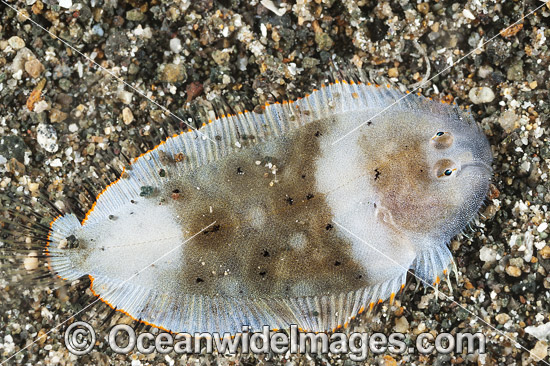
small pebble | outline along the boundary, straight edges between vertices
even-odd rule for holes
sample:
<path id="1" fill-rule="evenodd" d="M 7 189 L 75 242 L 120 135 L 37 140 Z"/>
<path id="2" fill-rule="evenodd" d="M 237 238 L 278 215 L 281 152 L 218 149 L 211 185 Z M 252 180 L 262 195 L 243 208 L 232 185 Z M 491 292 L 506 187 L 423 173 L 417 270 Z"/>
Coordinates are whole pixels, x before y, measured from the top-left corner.
<path id="1" fill-rule="evenodd" d="M 228 64 L 230 60 L 230 53 L 224 50 L 216 50 L 212 53 L 212 57 L 217 64 L 221 66 L 227 65 Z"/>
<path id="2" fill-rule="evenodd" d="M 405 316 L 399 317 L 401 318 L 396 319 L 394 329 L 396 332 L 403 333 L 407 332 L 409 329 L 409 323 Z"/>
<path id="3" fill-rule="evenodd" d="M 142 21 L 145 17 L 143 13 L 138 9 L 132 9 L 126 13 L 126 19 L 130 21 Z"/>
<path id="4" fill-rule="evenodd" d="M 44 67 L 41 62 L 37 59 L 33 59 L 26 62 L 24 68 L 25 66 L 25 70 L 32 78 L 36 78 L 39 77 L 44 70 Z"/>
<path id="5" fill-rule="evenodd" d="M 549 322 L 535 326 L 531 326 L 525 327 L 525 332 L 539 339 L 540 340 L 544 340 L 550 337 L 550 322 Z"/>
<path id="6" fill-rule="evenodd" d="M 37 127 L 37 141 L 40 146 L 48 152 L 53 153 L 58 150 L 57 139 L 57 134 L 55 129 L 50 125 L 45 124 L 41 122 Z"/>
<path id="7" fill-rule="evenodd" d="M 187 102 L 189 102 L 199 95 L 203 92 L 203 85 L 199 82 L 193 82 L 189 84 L 188 84 L 186 88 L 187 98 Z"/>
<path id="8" fill-rule="evenodd" d="M 25 63 L 28 61 L 36 58 L 34 54 L 28 48 L 24 47 L 18 51 L 12 62 L 11 66 L 11 70 L 14 74 L 20 72 L 24 71 Z"/>
<path id="9" fill-rule="evenodd" d="M 54 108 L 54 109 L 51 110 L 49 115 L 50 121 L 50 122 L 55 123 L 61 122 L 68 118 L 68 114 L 59 110 Z"/>
<path id="10" fill-rule="evenodd" d="M 128 125 L 132 123 L 134 119 L 134 117 L 132 112 L 129 107 L 125 107 L 122 111 L 122 118 L 125 125 Z"/>
<path id="11" fill-rule="evenodd" d="M 516 127 L 516 122 L 518 121 L 518 117 L 515 113 L 515 112 L 511 110 L 506 110 L 508 111 L 503 112 L 499 118 L 498 121 L 501 126 L 507 133 L 511 133 Z"/>
<path id="12" fill-rule="evenodd" d="M 547 341 L 543 340 L 541 340 L 536 343 L 534 348 L 531 351 L 531 358 L 532 358 L 536 361 L 543 361 L 548 355 L 548 345 Z"/>
<path id="13" fill-rule="evenodd" d="M 398 364 L 397 362 L 392 356 L 388 355 L 384 355 L 383 358 L 383 364 L 380 365 L 387 366 L 397 366 Z M 346 365 L 346 363 L 343 364 Z"/>
<path id="14" fill-rule="evenodd" d="M 104 35 L 104 31 L 100 24 L 95 24 L 92 28 L 92 32 L 97 35 L 101 37 Z"/>
<path id="15" fill-rule="evenodd" d="M 498 322 L 500 324 L 504 324 L 510 320 L 511 318 L 509 314 L 505 313 L 498 313 L 495 318 Z"/>
<path id="16" fill-rule="evenodd" d="M 475 19 L 475 17 L 472 12 L 468 9 L 464 9 L 462 13 L 464 17 L 468 19 L 473 20 Z"/>
<path id="17" fill-rule="evenodd" d="M 491 66 L 487 66 L 483 65 L 485 66 L 481 66 L 478 71 L 478 76 L 481 78 L 485 78 L 491 74 L 494 70 Z"/>
<path id="18" fill-rule="evenodd" d="M 58 158 L 57 158 L 52 161 L 51 160 L 50 166 L 53 167 L 62 167 L 62 163 L 60 159 Z"/>
<path id="19" fill-rule="evenodd" d="M 479 254 L 480 256 L 480 260 L 484 261 L 485 262 L 493 262 L 497 259 L 497 255 L 496 251 L 492 248 L 484 246 L 480 250 Z"/>
<path id="20" fill-rule="evenodd" d="M 326 51 L 330 50 L 333 46 L 334 45 L 334 41 L 332 39 L 327 33 L 323 32 L 316 32 L 315 35 L 315 40 L 318 45 L 319 49 L 322 51 Z"/>
<path id="21" fill-rule="evenodd" d="M 25 42 L 21 38 L 17 36 L 14 36 L 8 39 L 8 41 L 9 46 L 10 46 L 15 50 L 19 50 L 25 47 Z"/>
<path id="22" fill-rule="evenodd" d="M 25 9 L 20 9 L 17 14 L 17 20 L 20 22 L 24 22 L 29 19 L 29 12 Z"/>
<path id="23" fill-rule="evenodd" d="M 49 109 L 50 107 L 50 106 L 48 102 L 44 100 L 40 100 L 34 104 L 34 108 L 33 111 L 37 113 L 40 113 Z"/>
<path id="24" fill-rule="evenodd" d="M 388 76 L 394 78 L 394 77 L 398 77 L 399 75 L 398 69 L 394 67 L 395 68 L 390 68 L 388 71 Z"/>
<path id="25" fill-rule="evenodd" d="M 318 65 L 320 64 L 320 60 L 310 57 L 304 57 L 302 61 L 302 66 L 305 68 L 313 68 Z"/>
<path id="26" fill-rule="evenodd" d="M 506 268 L 506 273 L 511 276 L 514 277 L 518 277 L 520 276 L 522 272 L 521 269 L 516 266 L 510 265 L 509 264 Z"/>
<path id="27" fill-rule="evenodd" d="M 469 97 L 471 101 L 475 104 L 489 103 L 493 101 L 495 97 L 494 93 L 490 88 L 486 87 L 475 87 L 477 88 L 472 88 L 469 93 Z"/>
<path id="28" fill-rule="evenodd" d="M 60 7 L 63 8 L 69 9 L 72 5 L 72 0 L 58 0 L 59 4 Z"/>
<path id="29" fill-rule="evenodd" d="M 30 192 L 34 192 L 38 191 L 39 187 L 39 183 L 30 183 L 29 185 L 28 183 L 28 188 Z"/>
<path id="30" fill-rule="evenodd" d="M 132 93 L 125 90 L 122 90 L 118 92 L 117 96 L 118 100 L 127 105 L 131 103 L 132 101 L 133 94 Z"/>
<path id="31" fill-rule="evenodd" d="M 170 83 L 183 82 L 187 79 L 187 76 L 184 65 L 180 64 L 167 64 L 164 68 L 161 74 L 160 79 L 161 81 Z"/>
<path id="32" fill-rule="evenodd" d="M 428 2 L 424 2 L 417 5 L 417 10 L 421 13 L 425 15 L 428 14 L 429 10 L 429 4 Z"/>
<path id="33" fill-rule="evenodd" d="M 43 9 L 44 5 L 40 0 L 37 0 L 32 7 L 32 9 L 33 13 L 37 15 L 41 13 Z"/>
<path id="34" fill-rule="evenodd" d="M 27 271 L 31 271 L 37 269 L 38 267 L 38 259 L 36 256 L 36 252 L 30 252 L 26 258 L 24 260 L 24 266 Z"/>
<path id="35" fill-rule="evenodd" d="M 59 87 L 63 90 L 67 92 L 72 88 L 72 82 L 65 78 L 63 78 L 59 80 Z"/>
<path id="36" fill-rule="evenodd" d="M 153 187 L 149 186 L 142 186 L 141 189 L 140 196 L 143 197 L 147 197 L 151 195 L 153 193 L 154 189 Z"/>
<path id="37" fill-rule="evenodd" d="M 8 171 L 13 173 L 24 174 L 26 169 L 24 164 L 19 161 L 15 158 L 12 158 L 6 165 L 7 172 Z"/>
<path id="38" fill-rule="evenodd" d="M 177 38 L 172 38 L 170 41 L 169 45 L 172 52 L 177 54 L 181 52 L 183 48 L 181 42 L 181 40 Z"/>
<path id="39" fill-rule="evenodd" d="M 507 69 L 507 76 L 508 80 L 515 81 L 522 81 L 524 76 L 523 69 L 523 62 L 519 61 Z"/>
<path id="40" fill-rule="evenodd" d="M 539 253 L 543 259 L 550 259 L 550 246 L 546 245 L 539 251 Z"/>

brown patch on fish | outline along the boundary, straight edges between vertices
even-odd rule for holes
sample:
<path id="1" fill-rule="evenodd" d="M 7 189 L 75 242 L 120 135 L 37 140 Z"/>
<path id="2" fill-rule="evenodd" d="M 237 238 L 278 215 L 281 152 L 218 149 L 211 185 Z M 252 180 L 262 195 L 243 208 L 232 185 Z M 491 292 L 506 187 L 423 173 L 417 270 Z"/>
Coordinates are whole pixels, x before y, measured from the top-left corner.
<path id="1" fill-rule="evenodd" d="M 379 196 L 378 208 L 380 220 L 396 231 L 403 230 L 426 233 L 433 230 L 433 217 L 425 217 L 436 212 L 445 212 L 447 205 L 444 200 L 434 197 L 433 190 L 434 179 L 431 166 L 427 163 L 427 151 L 430 142 L 421 134 L 407 133 L 399 135 L 390 130 L 364 136 L 361 142 L 361 148 L 365 158 L 365 170 L 368 174 L 370 184 L 374 187 Z M 373 141 L 373 137 L 384 141 Z M 372 149 L 373 144 L 380 148 Z M 395 126 L 395 131 L 399 130 L 399 126 Z"/>
<path id="2" fill-rule="evenodd" d="M 337 236 L 337 231 L 328 229 L 332 220 L 330 210 L 322 194 L 315 191 L 315 161 L 319 153 L 319 139 L 314 136 L 323 131 L 327 123 L 314 122 L 276 142 L 278 158 L 271 157 L 268 150 L 275 142 L 263 143 L 243 149 L 193 172 L 183 180 L 173 180 L 166 189 L 165 196 L 177 188 L 184 199 L 168 201 L 179 216 L 185 236 L 189 237 L 214 221 L 214 225 L 185 244 L 182 256 L 182 269 L 179 278 L 183 292 L 202 295 L 257 296 L 299 296 L 332 294 L 355 290 L 368 285 L 365 270 L 351 257 L 351 244 Z M 226 283 L 235 285 L 229 289 Z"/>

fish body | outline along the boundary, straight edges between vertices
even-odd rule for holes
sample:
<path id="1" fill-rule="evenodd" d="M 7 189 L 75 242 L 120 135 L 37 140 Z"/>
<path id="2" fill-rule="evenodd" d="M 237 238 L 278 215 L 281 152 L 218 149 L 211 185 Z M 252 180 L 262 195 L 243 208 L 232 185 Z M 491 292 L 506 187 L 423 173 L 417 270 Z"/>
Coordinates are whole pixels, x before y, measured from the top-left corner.
<path id="1" fill-rule="evenodd" d="M 72 213 L 52 221 L 49 248 L 51 269 L 66 280 L 88 275 L 92 280 L 92 291 L 105 302 L 136 319 L 173 332 L 239 332 L 245 324 L 256 330 L 265 325 L 278 329 L 294 324 L 304 329 L 323 332 L 347 323 L 351 318 L 374 303 L 392 297 L 403 287 L 409 269 L 431 284 L 449 267 L 452 258 L 446 244 L 473 219 L 487 194 L 491 173 L 491 151 L 488 141 L 470 115 L 448 105 L 411 95 L 406 98 L 395 89 L 364 84 L 337 82 L 295 102 L 267 106 L 262 114 L 251 112 L 220 118 L 198 130 L 174 136 L 135 160 L 118 181 L 106 188 L 81 223 Z"/>

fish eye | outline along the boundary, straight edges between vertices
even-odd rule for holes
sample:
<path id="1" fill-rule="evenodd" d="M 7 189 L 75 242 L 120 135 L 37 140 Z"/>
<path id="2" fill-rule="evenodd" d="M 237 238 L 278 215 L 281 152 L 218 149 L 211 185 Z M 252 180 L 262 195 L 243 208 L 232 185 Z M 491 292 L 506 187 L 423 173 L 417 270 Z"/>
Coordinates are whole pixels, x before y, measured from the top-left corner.
<path id="1" fill-rule="evenodd" d="M 454 140 L 453 135 L 449 132 L 439 131 L 432 137 L 431 142 L 431 144 L 437 149 L 444 149 L 448 148 L 452 145 Z"/>
<path id="2" fill-rule="evenodd" d="M 458 169 L 456 165 L 452 160 L 446 159 L 441 159 L 435 164 L 434 169 L 434 174 L 436 178 L 441 179 L 446 179 L 452 176 Z"/>

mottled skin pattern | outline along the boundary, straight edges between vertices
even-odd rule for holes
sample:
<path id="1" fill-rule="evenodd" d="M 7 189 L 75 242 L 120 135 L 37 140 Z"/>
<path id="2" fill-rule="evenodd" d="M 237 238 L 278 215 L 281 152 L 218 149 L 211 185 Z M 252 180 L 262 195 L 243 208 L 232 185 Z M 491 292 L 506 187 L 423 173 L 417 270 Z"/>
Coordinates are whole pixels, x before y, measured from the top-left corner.
<path id="1" fill-rule="evenodd" d="M 312 123 L 267 147 L 265 143 L 246 148 L 224 159 L 203 167 L 183 179 L 174 179 L 163 192 L 163 197 L 181 217 L 186 236 L 199 231 L 211 222 L 216 221 L 216 225 L 186 244 L 181 256 L 183 269 L 178 278 L 183 292 L 209 295 L 287 296 L 321 295 L 352 290 L 369 285 L 362 266 L 350 257 L 350 243 L 336 236 L 331 214 L 322 194 L 315 189 L 315 159 L 319 154 L 319 139 L 332 121 L 320 121 Z"/>

